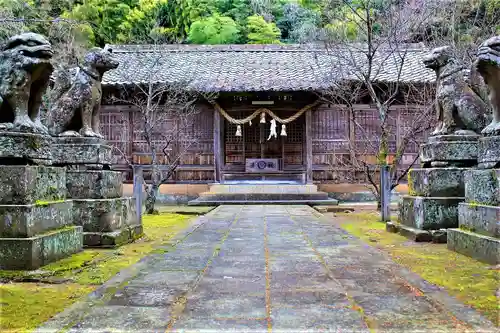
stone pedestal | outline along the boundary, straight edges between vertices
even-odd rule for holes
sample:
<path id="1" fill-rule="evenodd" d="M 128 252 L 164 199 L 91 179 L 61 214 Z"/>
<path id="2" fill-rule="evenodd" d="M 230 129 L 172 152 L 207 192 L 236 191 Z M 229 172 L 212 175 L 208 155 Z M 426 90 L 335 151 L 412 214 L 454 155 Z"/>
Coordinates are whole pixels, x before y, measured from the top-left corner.
<path id="1" fill-rule="evenodd" d="M 479 144 L 479 136 L 471 135 L 441 135 L 428 138 L 428 143 L 421 145 L 420 150 L 420 160 L 424 167 L 443 167 L 447 166 L 468 167 L 476 165 L 478 156 Z"/>
<path id="2" fill-rule="evenodd" d="M 470 170 L 466 172 L 464 177 L 466 202 L 459 205 L 459 224 L 458 228 L 449 230 L 447 245 L 449 249 L 485 262 L 494 265 L 500 264 L 500 169 L 490 169 L 488 170 Z M 483 155 L 480 160 L 485 160 Z"/>
<path id="3" fill-rule="evenodd" d="M 85 166 L 89 169 L 100 169 L 109 167 L 112 163 L 112 147 L 106 144 L 105 140 L 97 138 L 81 137 L 58 137 L 54 139 L 54 144 L 52 148 L 52 152 L 53 164 L 65 166 Z"/>
<path id="4" fill-rule="evenodd" d="M 74 223 L 83 227 L 84 237 L 84 246 L 91 247 L 115 247 L 133 241 L 142 235 L 142 225 L 137 219 L 135 211 L 135 199 L 122 197 L 123 180 L 121 172 L 110 171 L 109 167 L 112 162 L 111 147 L 105 144 L 103 140 L 92 138 L 80 138 L 57 138 L 53 149 L 54 163 L 67 166 L 66 187 L 69 196 L 73 201 L 72 214 Z M 72 156 L 65 160 L 64 156 Z"/>
<path id="5" fill-rule="evenodd" d="M 399 211 L 399 224 L 389 223 L 386 230 L 400 233 L 416 241 L 432 241 L 442 243 L 446 242 L 447 228 L 458 228 L 459 204 L 464 202 L 465 191 L 464 178 L 468 168 L 476 163 L 478 152 L 478 136 L 443 135 L 429 138 L 428 143 L 422 145 L 420 158 L 422 162 L 423 168 L 409 170 L 408 176 L 409 195 L 402 198 Z"/>
<path id="6" fill-rule="evenodd" d="M 478 164 L 479 168 L 500 168 L 500 136 L 492 136 L 488 137 L 484 137 L 479 140 L 479 149 Z"/>
<path id="7" fill-rule="evenodd" d="M 72 226 L 73 220 L 71 214 L 73 204 L 72 200 L 66 200 L 66 172 L 64 168 L 39 165 L 1 165 L 5 163 L 11 163 L 16 161 L 4 151 L 0 163 L 0 269 L 36 269 L 51 262 L 68 256 L 81 250 L 83 241 L 82 226 Z M 31 156 L 44 157 L 38 154 L 42 151 L 50 151 L 50 147 L 38 145 L 31 148 L 24 146 L 25 156 Z M 35 138 L 36 142 L 48 142 L 45 137 Z M 41 160 L 45 164 L 50 164 L 50 160 L 42 158 L 37 158 L 33 160 Z M 24 135 L 20 132 L 17 137 L 33 137 L 33 135 Z M 10 139 L 17 135 L 9 135 Z"/>
<path id="8" fill-rule="evenodd" d="M 51 156 L 52 137 L 48 135 L 43 135 L 30 133 L 7 131 L 0 131 L 0 160 L 4 160 L 3 164 L 16 165 L 32 164 L 43 165 L 49 165 L 52 163 Z"/>

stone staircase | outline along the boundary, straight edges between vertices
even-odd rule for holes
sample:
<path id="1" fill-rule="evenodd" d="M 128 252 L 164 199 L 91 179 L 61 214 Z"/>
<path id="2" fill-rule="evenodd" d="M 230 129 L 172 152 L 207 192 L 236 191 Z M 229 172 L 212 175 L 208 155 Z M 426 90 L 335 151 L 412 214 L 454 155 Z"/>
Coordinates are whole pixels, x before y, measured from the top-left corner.
<path id="1" fill-rule="evenodd" d="M 187 204 L 195 206 L 239 205 L 244 204 L 248 205 L 271 204 L 295 205 L 300 204 L 313 206 L 322 205 L 337 205 L 339 201 L 329 198 L 327 193 L 318 191 L 316 185 L 282 184 L 250 184 L 212 184 L 208 192 L 201 193 L 199 198 L 191 201 Z"/>

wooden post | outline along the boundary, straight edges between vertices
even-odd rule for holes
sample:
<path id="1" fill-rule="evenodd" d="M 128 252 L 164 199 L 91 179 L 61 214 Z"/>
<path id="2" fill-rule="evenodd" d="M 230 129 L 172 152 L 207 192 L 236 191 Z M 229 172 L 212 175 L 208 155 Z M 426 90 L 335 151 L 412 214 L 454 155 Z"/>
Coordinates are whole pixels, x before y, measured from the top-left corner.
<path id="1" fill-rule="evenodd" d="M 143 194 L 143 173 L 142 166 L 140 165 L 134 165 L 133 170 L 133 197 L 135 198 L 136 208 L 137 219 L 139 223 L 142 223 L 142 216 Z"/>
<path id="2" fill-rule="evenodd" d="M 312 159 L 313 159 L 312 150 L 312 133 L 311 129 L 312 123 L 312 110 L 305 111 L 305 138 L 306 142 L 305 146 L 306 168 L 306 184 L 312 184 L 313 180 Z"/>
<path id="3" fill-rule="evenodd" d="M 214 130 L 213 134 L 214 144 L 214 175 L 215 181 L 223 183 L 223 180 L 221 176 L 222 164 L 223 164 L 222 147 L 221 138 L 222 134 L 221 127 L 221 118 L 220 114 L 218 110 L 214 109 Z"/>
<path id="4" fill-rule="evenodd" d="M 380 182 L 380 189 L 381 211 L 381 218 L 382 222 L 390 222 L 390 209 L 391 195 L 390 166 L 386 165 L 381 167 Z"/>

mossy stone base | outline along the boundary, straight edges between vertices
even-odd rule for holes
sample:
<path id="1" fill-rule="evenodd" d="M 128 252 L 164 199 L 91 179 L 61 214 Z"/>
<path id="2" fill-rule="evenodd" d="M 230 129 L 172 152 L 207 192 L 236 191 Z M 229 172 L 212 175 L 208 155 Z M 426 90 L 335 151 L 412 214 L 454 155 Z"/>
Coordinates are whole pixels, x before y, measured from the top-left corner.
<path id="1" fill-rule="evenodd" d="M 111 232 L 116 231 L 128 226 L 137 224 L 137 217 L 135 213 L 135 199 L 131 198 L 116 198 L 114 199 L 75 199 L 73 206 L 73 216 L 74 224 L 82 226 L 85 232 Z"/>
<path id="2" fill-rule="evenodd" d="M 500 206 L 489 206 L 466 203 L 461 203 L 459 206 L 459 226 L 464 229 L 495 237 L 500 238 Z"/>
<path id="3" fill-rule="evenodd" d="M 112 147 L 106 144 L 106 141 L 98 138 L 80 137 L 59 137 L 54 139 L 54 143 L 52 147 L 52 154 L 53 164 L 60 165 L 111 165 L 113 160 L 112 155 Z"/>
<path id="4" fill-rule="evenodd" d="M 33 203 L 38 200 L 43 201 L 49 201 L 60 200 L 66 198 L 66 173 L 64 168 L 44 166 L 0 165 L 0 204 L 17 205 L 24 205 Z"/>
<path id="5" fill-rule="evenodd" d="M 447 249 L 454 251 L 492 265 L 496 265 L 500 264 L 500 239 L 483 235 L 465 230 L 457 229 L 449 229 L 448 232 Z"/>
<path id="6" fill-rule="evenodd" d="M 122 173 L 118 171 L 100 170 L 86 170 L 80 171 L 68 170 L 66 175 L 67 185 L 68 197 L 74 199 L 100 199 L 117 198 L 122 195 L 123 181 L 123 177 Z"/>
<path id="7" fill-rule="evenodd" d="M 492 206 L 496 206 L 500 205 L 500 169 L 491 169 L 489 170 L 469 170 L 464 174 L 465 192 L 465 197 L 467 202 L 475 204 L 479 204 Z"/>
<path id="8" fill-rule="evenodd" d="M 72 213 L 72 201 L 43 202 L 29 205 L 0 205 L 0 237 L 32 237 L 38 234 L 73 224 Z"/>
<path id="9" fill-rule="evenodd" d="M 399 213 L 399 222 L 403 225 L 422 230 L 432 230 L 458 227 L 458 207 L 459 203 L 464 201 L 464 198 L 446 197 L 434 197 L 404 196 L 400 204 Z"/>
<path id="10" fill-rule="evenodd" d="M 478 155 L 478 142 L 479 136 L 468 136 L 446 135 L 429 138 L 429 142 L 420 146 L 420 160 L 425 165 L 434 165 L 438 164 L 453 165 L 457 166 L 462 165 L 467 166 L 476 164 Z"/>
<path id="11" fill-rule="evenodd" d="M 31 162 L 32 163 L 42 165 L 50 165 L 52 156 L 51 150 L 52 142 L 52 136 L 30 133 L 7 131 L 0 131 L 0 164 L 12 164 L 10 163 L 2 163 L 2 160 L 8 160 L 17 159 Z"/>
<path id="12" fill-rule="evenodd" d="M 486 137 L 482 137 L 479 141 L 478 150 L 478 162 L 480 167 L 491 168 L 496 167 L 500 167 L 500 136 L 490 136 Z"/>
<path id="13" fill-rule="evenodd" d="M 409 171 L 408 176 L 410 195 L 414 196 L 435 197 L 463 197 L 465 192 L 464 185 L 464 173 L 469 169 L 461 168 L 425 168 L 423 169 L 413 169 Z"/>
<path id="14" fill-rule="evenodd" d="M 83 238 L 84 236 L 84 247 L 100 247 L 111 248 L 120 246 L 131 242 L 139 238 L 143 235 L 143 229 L 142 225 L 138 224 L 137 225 L 129 226 L 122 229 L 118 231 L 110 232 L 101 232 L 103 233 L 95 232 L 85 232 Z"/>
<path id="15" fill-rule="evenodd" d="M 0 269 L 7 270 L 33 270 L 78 252 L 82 250 L 83 242 L 82 227 L 76 226 L 71 226 L 44 234 L 29 238 L 0 238 Z"/>

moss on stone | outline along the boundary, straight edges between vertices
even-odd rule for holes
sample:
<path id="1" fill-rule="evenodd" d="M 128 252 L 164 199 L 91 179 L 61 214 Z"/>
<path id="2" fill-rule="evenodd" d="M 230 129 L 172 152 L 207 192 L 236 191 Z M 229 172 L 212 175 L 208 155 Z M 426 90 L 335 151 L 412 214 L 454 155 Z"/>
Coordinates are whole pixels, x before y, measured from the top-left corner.
<path id="1" fill-rule="evenodd" d="M 412 170 L 410 170 L 407 175 L 408 190 L 408 194 L 411 196 L 415 196 L 417 195 L 415 190 L 414 187 L 413 180 L 411 176 Z"/>
<path id="2" fill-rule="evenodd" d="M 481 312 L 493 322 L 498 324 L 498 304 L 496 293 L 500 276 L 500 272 L 483 263 L 447 249 L 446 244 L 422 244 L 410 242 L 402 235 L 385 232 L 385 223 L 378 222 L 379 215 L 374 213 L 364 213 L 360 214 L 351 214 L 343 216 L 339 220 L 341 227 L 364 241 L 389 253 L 393 260 L 418 274 L 431 283 L 444 287 L 450 294 L 466 304 L 471 306 Z"/>
<path id="3" fill-rule="evenodd" d="M 66 201 L 64 200 L 54 200 L 50 201 L 36 200 L 35 202 L 35 206 L 40 207 L 48 207 L 48 206 L 53 204 L 62 203 Z"/>
<path id="4" fill-rule="evenodd" d="M 2 304 L 2 319 L 0 323 L 0 331 L 9 332 L 25 332 L 34 328 L 76 301 L 115 275 L 121 270 L 135 263 L 163 244 L 167 244 L 169 240 L 179 232 L 188 227 L 192 220 L 190 216 L 174 214 L 162 214 L 153 216 L 144 215 L 143 222 L 145 236 L 133 243 L 125 245 L 118 249 L 89 249 L 45 266 L 40 269 L 40 273 L 28 275 L 31 277 L 44 275 L 53 278 L 68 279 L 72 283 L 52 284 L 22 283 L 11 283 L 0 286 L 0 304 Z M 8 280 L 14 280 L 28 274 L 27 272 L 15 271 L 0 271 L 0 277 L 3 281 Z"/>

